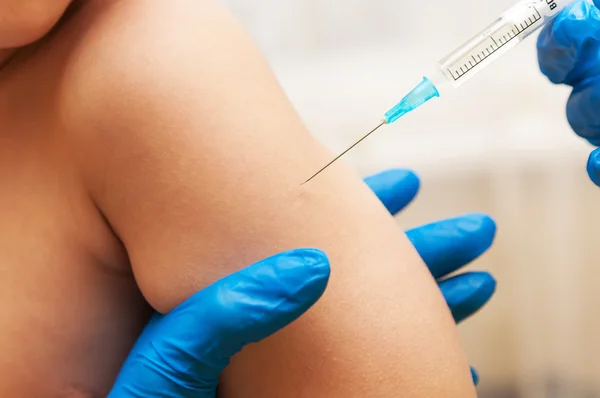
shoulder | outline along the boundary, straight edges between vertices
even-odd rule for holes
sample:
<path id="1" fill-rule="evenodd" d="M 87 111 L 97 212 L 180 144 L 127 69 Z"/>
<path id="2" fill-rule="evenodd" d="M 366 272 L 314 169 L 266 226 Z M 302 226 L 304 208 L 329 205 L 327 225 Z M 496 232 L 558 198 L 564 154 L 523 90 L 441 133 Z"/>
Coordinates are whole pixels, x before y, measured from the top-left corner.
<path id="1" fill-rule="evenodd" d="M 181 173 L 206 167 L 224 153 L 240 155 L 256 142 L 262 142 L 271 130 L 292 131 L 299 125 L 297 117 L 262 55 L 251 39 L 232 17 L 214 0 L 149 1 L 145 0 L 97 1 L 83 10 L 71 28 L 78 30 L 72 46 L 67 53 L 61 85 L 60 104 L 61 120 L 71 138 L 89 189 L 93 191 L 103 190 L 109 178 L 133 181 L 141 185 L 141 175 L 160 168 L 171 170 L 186 157 L 194 160 L 194 167 L 188 165 Z M 265 109 L 274 110 L 281 122 L 276 125 Z M 248 128 L 260 124 L 269 125 L 269 129 Z M 138 170 L 130 170 L 133 164 Z M 234 108 L 236 117 L 231 117 Z"/>
<path id="2" fill-rule="evenodd" d="M 176 152 L 183 141 L 200 141 L 204 133 L 210 129 L 208 120 L 228 118 L 233 96 L 243 84 L 259 86 L 252 64 L 256 64 L 255 57 L 244 55 L 255 51 L 253 43 L 224 9 L 213 0 L 147 1 L 143 0 L 111 1 L 98 0 L 91 6 L 85 7 L 72 27 L 77 38 L 68 52 L 61 84 L 60 103 L 61 118 L 73 141 L 73 147 L 83 163 L 82 168 L 94 174 L 103 174 L 107 163 L 119 153 L 145 153 L 149 156 L 163 156 L 165 152 Z"/>
<path id="3" fill-rule="evenodd" d="M 61 96 L 62 107 L 72 121 L 90 127 L 96 121 L 102 124 L 124 122 L 133 119 L 164 116 L 180 102 L 194 100 L 211 88 L 210 81 L 218 67 L 227 68 L 228 62 L 224 62 L 229 46 L 239 51 L 239 43 L 233 43 L 232 32 L 240 28 L 215 1 L 207 0 L 148 1 L 140 0 L 117 1 L 119 0 L 93 2 L 80 13 L 75 28 L 77 38 L 68 52 Z M 210 60 L 214 57 L 219 59 L 218 65 Z"/>

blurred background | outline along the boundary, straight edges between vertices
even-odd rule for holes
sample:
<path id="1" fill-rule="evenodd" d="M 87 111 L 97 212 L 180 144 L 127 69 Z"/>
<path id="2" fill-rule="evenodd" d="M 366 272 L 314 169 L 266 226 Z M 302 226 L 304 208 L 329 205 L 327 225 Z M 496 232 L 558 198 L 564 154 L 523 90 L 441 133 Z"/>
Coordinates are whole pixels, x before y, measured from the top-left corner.
<path id="1" fill-rule="evenodd" d="M 572 133 L 564 115 L 569 89 L 550 85 L 538 70 L 533 37 L 465 85 L 451 98 L 439 99 L 378 132 L 343 158 L 364 176 L 389 167 L 406 167 L 417 171 L 423 182 L 418 198 L 398 219 L 405 228 L 467 212 L 485 212 L 491 214 L 498 224 L 496 243 L 490 251 L 468 269 L 489 269 L 498 279 L 498 293 L 485 310 L 459 327 L 472 364 L 478 368 L 481 378 L 479 393 L 480 398 L 546 397 L 591 398 L 600 396 L 600 311 L 597 307 L 600 302 L 600 234 L 595 233 L 600 220 L 600 191 L 587 178 L 584 167 L 591 147 Z M 384 112 L 414 86 L 437 60 L 475 33 L 511 5 L 514 1 L 434 0 L 423 2 L 400 0 L 221 0 L 253 35 L 265 53 L 285 90 L 312 132 L 335 153 L 342 150 L 377 124 Z"/>

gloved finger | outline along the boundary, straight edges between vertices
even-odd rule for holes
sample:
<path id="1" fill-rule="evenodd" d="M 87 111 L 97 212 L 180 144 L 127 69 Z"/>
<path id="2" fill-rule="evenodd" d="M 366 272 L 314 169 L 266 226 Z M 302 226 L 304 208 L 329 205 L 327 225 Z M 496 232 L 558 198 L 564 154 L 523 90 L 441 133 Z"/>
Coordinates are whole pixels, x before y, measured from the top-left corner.
<path id="1" fill-rule="evenodd" d="M 394 215 L 407 206 L 414 198 L 419 190 L 420 182 L 418 177 L 412 171 L 401 169 L 391 169 L 366 178 L 364 180 L 371 189 L 386 207 L 390 213 Z"/>
<path id="2" fill-rule="evenodd" d="M 325 254 L 317 249 L 298 249 L 276 255 L 229 276 L 200 291 L 164 316 L 158 315 L 153 321 L 149 330 L 145 330 L 124 365 L 110 397 L 177 397 L 192 396 L 202 398 L 214 398 L 218 377 L 233 355 L 240 351 L 244 345 L 262 340 L 293 321 L 315 303 L 325 290 L 329 275 L 329 263 Z"/>
<path id="3" fill-rule="evenodd" d="M 478 257 L 490 247 L 494 239 L 496 228 L 495 222 L 485 214 L 472 213 L 458 217 L 432 223 L 407 231 L 407 235 L 436 279 L 444 276 L 462 267 Z"/>
<path id="4" fill-rule="evenodd" d="M 477 371 L 472 367 L 470 368 L 473 381 L 474 384 L 477 385 L 478 385 L 479 381 L 479 377 Z"/>
<path id="5" fill-rule="evenodd" d="M 574 86 L 586 79 L 598 75 L 600 71 L 600 65 L 597 61 L 600 36 L 600 12 L 597 7 L 584 0 L 579 0 L 569 5 L 547 25 L 544 28 L 538 37 L 537 46 L 537 51 L 540 70 L 554 83 Z"/>
<path id="6" fill-rule="evenodd" d="M 592 151 L 588 159 L 587 166 L 587 172 L 590 178 L 594 184 L 600 187 L 600 148 Z"/>
<path id="7" fill-rule="evenodd" d="M 600 146 L 600 75 L 590 78 L 576 85 L 567 103 L 567 118 L 573 130 L 580 136 L 586 139 L 593 145 Z M 600 65 L 600 57 L 598 62 Z"/>
<path id="8" fill-rule="evenodd" d="M 496 282 L 492 275 L 486 272 L 467 272 L 440 282 L 439 286 L 446 301 L 456 322 L 459 323 L 470 316 L 474 314 L 486 304 L 495 292 Z"/>

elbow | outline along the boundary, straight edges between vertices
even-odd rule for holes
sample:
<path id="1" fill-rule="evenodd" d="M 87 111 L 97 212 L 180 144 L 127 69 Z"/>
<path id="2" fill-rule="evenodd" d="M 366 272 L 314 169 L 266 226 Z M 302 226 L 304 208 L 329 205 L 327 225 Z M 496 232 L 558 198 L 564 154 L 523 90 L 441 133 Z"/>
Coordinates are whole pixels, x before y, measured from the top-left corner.
<path id="1" fill-rule="evenodd" d="M 10 0 L 0 3 L 0 21 L 0 47 L 7 48 L 21 47 L 32 43 L 38 40 L 48 33 L 63 15 L 71 0 L 55 0 L 51 1 L 41 0 Z"/>

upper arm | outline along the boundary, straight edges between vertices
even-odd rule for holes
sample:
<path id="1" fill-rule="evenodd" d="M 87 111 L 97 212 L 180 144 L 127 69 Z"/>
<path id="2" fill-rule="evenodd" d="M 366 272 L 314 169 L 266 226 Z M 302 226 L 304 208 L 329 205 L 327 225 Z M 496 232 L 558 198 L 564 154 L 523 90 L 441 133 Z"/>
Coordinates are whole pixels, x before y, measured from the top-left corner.
<path id="1" fill-rule="evenodd" d="M 280 251 L 297 247 L 318 247 L 328 252 L 332 265 L 331 283 L 321 301 L 299 320 L 262 343 L 246 348 L 232 363 L 222 384 L 224 396 L 265 397 L 285 396 L 336 397 L 364 396 L 465 397 L 474 395 L 468 368 L 450 315 L 432 277 L 399 227 L 358 176 L 340 162 L 305 186 L 299 184 L 331 157 L 306 131 L 260 55 L 240 28 L 218 7 L 205 0 L 148 3 L 133 1 L 115 3 L 96 23 L 103 28 L 89 31 L 69 77 L 74 88 L 64 101 L 78 138 L 91 195 L 127 249 L 137 282 L 148 301 L 159 311 L 168 311 L 196 291 L 224 275 Z"/>

